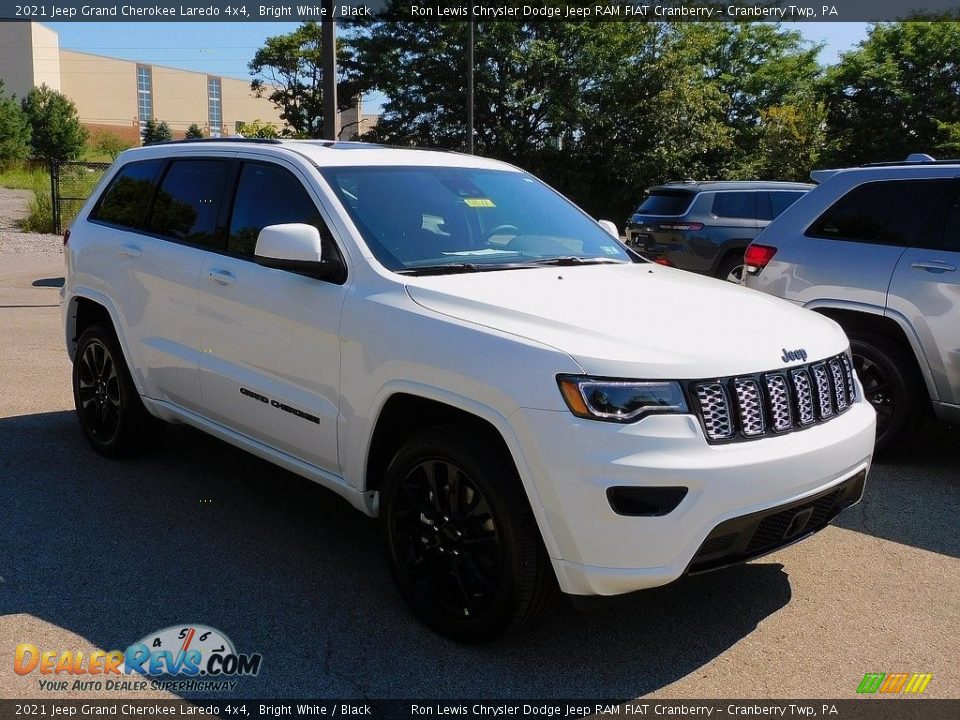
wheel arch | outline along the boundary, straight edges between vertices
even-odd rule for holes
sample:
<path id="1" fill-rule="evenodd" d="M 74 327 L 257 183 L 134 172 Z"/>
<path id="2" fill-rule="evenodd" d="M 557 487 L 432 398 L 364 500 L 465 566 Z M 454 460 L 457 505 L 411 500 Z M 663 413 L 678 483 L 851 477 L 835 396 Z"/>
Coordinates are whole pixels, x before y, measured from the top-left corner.
<path id="1" fill-rule="evenodd" d="M 558 557 L 558 546 L 546 519 L 544 506 L 537 491 L 519 441 L 505 417 L 493 409 L 465 398 L 449 396 L 441 391 L 432 392 L 428 389 L 401 387 L 384 393 L 380 401 L 366 451 L 363 473 L 364 493 L 379 493 L 387 466 L 401 446 L 418 432 L 429 427 L 450 426 L 465 428 L 491 441 L 514 466 L 537 523 L 548 555 Z"/>
<path id="2" fill-rule="evenodd" d="M 922 376 L 929 399 L 936 401 L 938 397 L 933 377 L 917 338 L 908 324 L 896 315 L 890 315 L 871 307 L 813 303 L 805 306 L 835 321 L 846 331 L 866 331 L 875 332 L 895 341 L 908 351 L 914 362 L 914 369 Z"/>
<path id="3" fill-rule="evenodd" d="M 69 357 L 73 362 L 79 337 L 88 327 L 99 322 L 109 324 L 115 334 L 134 383 L 139 393 L 143 394 L 138 373 L 134 371 L 122 326 L 116 308 L 108 298 L 96 292 L 81 291 L 73 293 L 67 302 L 65 317 L 65 339 Z"/>

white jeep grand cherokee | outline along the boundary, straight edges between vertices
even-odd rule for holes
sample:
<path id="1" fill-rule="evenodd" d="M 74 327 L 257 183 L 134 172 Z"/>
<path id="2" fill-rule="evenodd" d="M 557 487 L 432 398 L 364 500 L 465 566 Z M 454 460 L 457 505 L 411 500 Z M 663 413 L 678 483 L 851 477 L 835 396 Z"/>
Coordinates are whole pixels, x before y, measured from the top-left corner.
<path id="1" fill-rule="evenodd" d="M 460 154 L 316 141 L 221 141 L 164 144 L 122 153 L 67 234 L 63 315 L 79 423 L 95 451 L 115 457 L 140 449 L 164 421 L 189 424 L 330 488 L 367 514 L 381 516 L 386 553 L 400 591 L 423 623 L 467 643 L 488 640 L 533 618 L 558 588 L 572 595 L 613 595 L 665 584 L 682 576 L 763 555 L 820 529 L 861 496 L 873 449 L 876 418 L 851 367 L 847 337 L 833 321 L 744 288 L 657 265 L 630 254 L 594 220 L 529 174 L 506 164 Z"/>

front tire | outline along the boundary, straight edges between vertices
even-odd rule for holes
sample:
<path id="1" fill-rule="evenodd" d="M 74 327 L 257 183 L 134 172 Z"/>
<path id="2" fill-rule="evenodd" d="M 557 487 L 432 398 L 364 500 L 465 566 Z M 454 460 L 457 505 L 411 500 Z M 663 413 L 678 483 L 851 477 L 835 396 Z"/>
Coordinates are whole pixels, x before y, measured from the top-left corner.
<path id="1" fill-rule="evenodd" d="M 875 450 L 878 454 L 890 450 L 910 437 L 921 421 L 926 392 L 912 356 L 901 344 L 891 341 L 887 338 L 870 332 L 851 331 L 847 333 L 850 340 L 855 369 L 864 388 L 865 399 L 872 404 L 877 413 L 877 432 Z"/>
<path id="2" fill-rule="evenodd" d="M 534 620 L 556 593 L 556 581 L 535 521 L 513 465 L 493 443 L 468 434 L 439 428 L 421 432 L 402 447 L 387 469 L 380 507 L 386 553 L 398 590 L 421 621 L 436 632 L 461 642 L 474 644 L 489 641 Z"/>
<path id="3" fill-rule="evenodd" d="M 118 341 L 112 328 L 94 324 L 83 332 L 78 341 L 73 363 L 73 391 L 77 415 L 82 429 L 90 445 L 97 453 L 109 457 L 127 456 L 142 451 L 162 424 L 147 413 L 130 375 Z"/>

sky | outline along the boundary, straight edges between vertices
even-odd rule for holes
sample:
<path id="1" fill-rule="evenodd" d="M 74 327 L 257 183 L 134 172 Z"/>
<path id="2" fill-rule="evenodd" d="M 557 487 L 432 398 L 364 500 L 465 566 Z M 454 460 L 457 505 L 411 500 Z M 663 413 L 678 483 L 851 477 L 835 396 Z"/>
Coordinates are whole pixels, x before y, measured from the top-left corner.
<path id="1" fill-rule="evenodd" d="M 250 79 L 247 64 L 266 37 L 292 32 L 300 24 L 295 22 L 167 23 L 136 23 L 53 22 L 45 24 L 58 33 L 61 48 L 232 77 Z M 853 48 L 865 38 L 868 27 L 866 23 L 812 22 L 808 23 L 783 23 L 784 27 L 797 29 L 811 42 L 826 44 L 820 56 L 823 63 L 834 64 L 842 53 Z M 378 112 L 384 99 L 380 94 L 374 94 L 364 100 L 364 112 Z"/>

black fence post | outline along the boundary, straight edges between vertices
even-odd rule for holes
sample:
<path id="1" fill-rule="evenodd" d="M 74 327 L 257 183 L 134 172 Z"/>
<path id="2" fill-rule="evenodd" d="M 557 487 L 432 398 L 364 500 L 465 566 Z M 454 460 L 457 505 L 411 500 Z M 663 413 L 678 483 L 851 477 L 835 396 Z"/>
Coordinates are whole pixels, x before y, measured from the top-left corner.
<path id="1" fill-rule="evenodd" d="M 59 199 L 59 169 L 57 160 L 51 159 L 49 164 L 50 174 L 51 196 L 51 209 L 53 229 L 55 234 L 61 234 L 61 219 Z"/>

